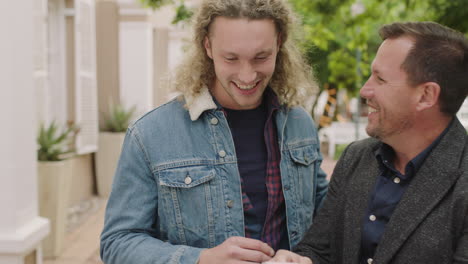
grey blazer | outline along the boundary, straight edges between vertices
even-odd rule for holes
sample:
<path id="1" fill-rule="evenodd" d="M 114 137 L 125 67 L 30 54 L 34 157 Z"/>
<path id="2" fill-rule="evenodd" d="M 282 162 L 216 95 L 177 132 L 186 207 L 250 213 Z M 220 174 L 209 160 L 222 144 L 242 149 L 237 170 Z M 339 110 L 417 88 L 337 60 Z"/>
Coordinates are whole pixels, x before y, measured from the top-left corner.
<path id="1" fill-rule="evenodd" d="M 467 133 L 457 118 L 447 133 L 429 155 L 411 182 L 388 223 L 376 251 L 373 264 L 389 263 L 394 264 L 423 264 L 468 263 L 468 146 Z M 376 181 L 379 171 L 378 163 L 373 152 L 383 143 L 375 139 L 371 138 L 352 143 L 345 151 L 335 167 L 326 199 L 307 234 L 294 251 L 311 258 L 315 264 L 331 263 L 342 264 L 351 264 L 358 263 L 363 218 L 368 204 L 368 199 Z"/>

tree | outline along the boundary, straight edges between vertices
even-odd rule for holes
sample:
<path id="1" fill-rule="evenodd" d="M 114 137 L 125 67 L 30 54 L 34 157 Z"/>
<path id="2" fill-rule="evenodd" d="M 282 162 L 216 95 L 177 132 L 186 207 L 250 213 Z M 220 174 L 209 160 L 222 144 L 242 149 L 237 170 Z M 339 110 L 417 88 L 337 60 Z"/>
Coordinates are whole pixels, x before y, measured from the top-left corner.
<path id="1" fill-rule="evenodd" d="M 293 7 L 300 16 L 303 24 L 305 36 L 302 46 L 306 54 L 308 62 L 314 67 L 315 74 L 322 87 L 328 87 L 332 89 L 346 89 L 351 96 L 356 96 L 364 80 L 368 78 L 371 63 L 381 41 L 378 35 L 378 28 L 384 24 L 396 21 L 425 21 L 429 20 L 441 23 L 464 32 L 468 32 L 468 8 L 468 0 L 454 0 L 450 1 L 436 0 L 377 1 L 373 0 L 290 0 Z M 360 14 L 352 14 L 353 4 L 359 2 L 364 8 Z"/>

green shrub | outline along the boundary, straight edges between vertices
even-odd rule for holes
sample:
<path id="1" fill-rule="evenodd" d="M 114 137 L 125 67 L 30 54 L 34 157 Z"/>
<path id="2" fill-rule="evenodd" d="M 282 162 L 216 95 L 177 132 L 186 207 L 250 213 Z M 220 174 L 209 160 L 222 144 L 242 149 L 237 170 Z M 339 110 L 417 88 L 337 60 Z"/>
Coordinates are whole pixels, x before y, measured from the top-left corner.
<path id="1" fill-rule="evenodd" d="M 111 103 L 109 109 L 109 114 L 105 118 L 105 122 L 104 131 L 113 132 L 125 132 L 131 122 L 137 108 L 134 106 L 127 110 L 123 105 L 119 104 L 115 105 Z"/>
<path id="2" fill-rule="evenodd" d="M 38 148 L 38 161 L 59 161 L 65 159 L 67 154 L 74 152 L 73 143 L 76 135 L 79 131 L 79 128 L 71 122 L 68 122 L 67 126 L 62 129 L 54 121 L 46 128 L 42 122 L 39 129 L 39 134 L 37 138 Z"/>

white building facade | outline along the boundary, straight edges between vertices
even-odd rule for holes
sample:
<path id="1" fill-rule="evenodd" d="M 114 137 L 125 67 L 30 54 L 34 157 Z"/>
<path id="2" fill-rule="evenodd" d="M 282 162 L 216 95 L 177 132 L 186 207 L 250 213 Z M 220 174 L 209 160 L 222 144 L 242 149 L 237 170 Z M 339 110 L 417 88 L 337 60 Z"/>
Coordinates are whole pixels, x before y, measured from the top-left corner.
<path id="1" fill-rule="evenodd" d="M 0 1 L 0 32 L 8 39 L 0 41 L 0 90 L 0 121 L 2 125 L 0 141 L 0 175 L 1 179 L 0 190 L 0 264 L 42 263 L 40 243 L 49 232 L 49 220 L 38 216 L 36 165 L 36 145 L 35 140 L 37 128 L 35 101 L 35 90 L 33 74 L 34 70 L 33 50 L 34 36 L 33 18 L 35 13 L 33 0 L 26 0 L 22 1 Z"/>
<path id="2" fill-rule="evenodd" d="M 99 130 L 104 115 L 108 112 L 110 103 L 122 104 L 128 107 L 137 106 L 137 111 L 140 115 L 165 102 L 169 91 L 163 89 L 160 80 L 177 65 L 183 54 L 182 48 L 188 36 L 186 29 L 170 24 L 175 11 L 173 7 L 165 7 L 158 11 L 142 8 L 137 0 L 24 0 L 20 1 L 0 1 L 0 31 L 3 39 L 0 43 L 0 101 L 2 129 L 0 133 L 0 213 L 0 264 L 42 263 L 41 242 L 50 231 L 50 221 L 38 215 L 37 150 L 36 136 L 40 123 L 48 124 L 54 121 L 63 125 L 71 121 L 80 127 L 76 142 L 77 161 L 73 171 L 76 176 L 71 193 L 70 206 L 93 195 L 94 186 L 88 186 L 80 191 L 79 184 L 93 185 L 93 155 L 97 151 Z"/>

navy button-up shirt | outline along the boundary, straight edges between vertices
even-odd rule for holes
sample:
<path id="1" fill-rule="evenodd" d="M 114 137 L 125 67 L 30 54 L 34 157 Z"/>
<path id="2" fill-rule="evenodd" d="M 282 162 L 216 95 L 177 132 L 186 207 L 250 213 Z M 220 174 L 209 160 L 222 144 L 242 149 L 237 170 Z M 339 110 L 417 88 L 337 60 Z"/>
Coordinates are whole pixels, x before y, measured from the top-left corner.
<path id="1" fill-rule="evenodd" d="M 384 232 L 386 226 L 409 184 L 412 178 L 417 172 L 424 162 L 424 161 L 431 151 L 440 141 L 440 140 L 446 133 L 453 122 L 453 120 L 448 126 L 434 142 L 414 158 L 406 165 L 404 175 L 394 168 L 393 161 L 395 155 L 394 150 L 388 145 L 384 144 L 374 153 L 380 165 L 380 172 L 373 191 L 370 196 L 369 203 L 363 222 L 363 227 L 361 237 L 361 242 L 360 263 L 363 264 L 371 263 L 377 246 Z"/>

